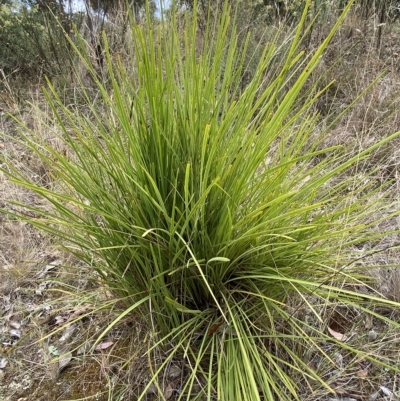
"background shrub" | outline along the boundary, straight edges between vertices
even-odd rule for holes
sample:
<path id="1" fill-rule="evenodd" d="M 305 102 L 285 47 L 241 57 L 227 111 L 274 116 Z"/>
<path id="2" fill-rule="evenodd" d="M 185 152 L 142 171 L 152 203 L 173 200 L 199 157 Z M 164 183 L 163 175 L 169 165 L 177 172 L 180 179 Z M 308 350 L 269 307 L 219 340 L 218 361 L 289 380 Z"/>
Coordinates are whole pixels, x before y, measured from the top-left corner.
<path id="1" fill-rule="evenodd" d="M 69 72 L 73 64 L 69 41 L 65 36 L 65 32 L 72 33 L 72 24 L 76 22 L 79 26 L 83 18 L 78 14 L 74 16 L 48 9 L 42 10 L 36 3 L 29 7 L 22 6 L 15 10 L 9 6 L 3 6 L 0 12 L 0 40 L 2 44 L 0 52 L 0 68 L 7 74 L 12 72 L 27 75 L 36 75 L 44 73 L 49 76 Z"/>

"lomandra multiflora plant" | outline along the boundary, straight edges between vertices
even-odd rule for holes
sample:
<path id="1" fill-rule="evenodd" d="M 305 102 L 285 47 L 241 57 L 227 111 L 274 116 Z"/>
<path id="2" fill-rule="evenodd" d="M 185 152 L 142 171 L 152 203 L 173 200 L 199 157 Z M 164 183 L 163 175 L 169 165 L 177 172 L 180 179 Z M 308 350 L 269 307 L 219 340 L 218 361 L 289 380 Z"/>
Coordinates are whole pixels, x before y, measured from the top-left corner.
<path id="1" fill-rule="evenodd" d="M 43 160 L 54 183 L 43 188 L 8 163 L 7 172 L 14 182 L 37 193 L 52 204 L 52 208 L 31 207 L 40 218 L 19 217 L 52 234 L 59 243 L 91 266 L 118 300 L 123 301 L 126 308 L 108 329 L 130 313 L 143 315 L 150 323 L 153 342 L 148 355 L 161 348 L 168 354 L 158 366 L 152 366 L 153 380 L 157 387 L 167 364 L 176 359 L 185 363 L 185 376 L 176 399 L 265 400 L 298 400 L 298 383 L 291 378 L 302 373 L 306 382 L 330 387 L 308 362 L 306 349 L 321 355 L 328 365 L 334 363 L 324 345 L 327 341 L 383 365 L 385 361 L 356 349 L 352 345 L 330 335 L 321 313 L 321 305 L 346 305 L 362 311 L 370 306 L 396 306 L 363 284 L 363 276 L 353 262 L 351 247 L 387 235 L 372 229 L 385 213 L 384 190 L 371 176 L 361 182 L 350 174 L 373 150 L 396 137 L 397 133 L 355 155 L 339 147 L 322 147 L 328 133 L 317 127 L 318 117 L 312 110 L 318 96 L 311 85 L 307 95 L 305 84 L 351 6 L 351 1 L 319 48 L 312 55 L 304 55 L 299 46 L 307 30 L 304 23 L 307 13 L 306 9 L 288 47 L 284 49 L 273 40 L 266 44 L 250 82 L 244 88 L 242 82 L 246 67 L 247 39 L 239 47 L 234 17 L 227 4 L 200 31 L 195 12 L 180 14 L 179 24 L 173 12 L 168 21 L 131 26 L 134 49 L 130 64 L 111 56 L 105 37 L 105 83 L 92 67 L 83 40 L 77 50 L 97 86 L 98 98 L 87 97 L 86 109 L 66 106 L 50 84 L 45 91 L 51 110 L 42 118 L 53 138 L 44 139 L 30 131 L 20 140 Z M 277 74 L 270 74 L 278 55 L 285 55 Z M 309 318 L 302 318 L 296 311 L 307 306 Z M 150 381 L 143 389 L 142 399 L 151 385 Z M 53 146 L 55 136 L 63 145 Z"/>

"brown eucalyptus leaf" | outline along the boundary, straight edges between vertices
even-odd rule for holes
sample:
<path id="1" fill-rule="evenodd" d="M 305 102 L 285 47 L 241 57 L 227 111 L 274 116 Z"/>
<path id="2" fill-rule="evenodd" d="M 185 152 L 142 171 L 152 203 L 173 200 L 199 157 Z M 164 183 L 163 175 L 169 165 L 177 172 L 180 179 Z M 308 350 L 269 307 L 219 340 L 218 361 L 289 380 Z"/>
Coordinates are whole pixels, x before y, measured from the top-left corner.
<path id="1" fill-rule="evenodd" d="M 173 388 L 171 382 L 167 387 L 164 392 L 165 399 L 167 400 L 171 398 L 173 394 Z"/>
<path id="2" fill-rule="evenodd" d="M 373 325 L 373 316 L 371 314 L 367 314 L 365 317 L 365 328 L 368 329 L 372 329 Z"/>
<path id="3" fill-rule="evenodd" d="M 367 367 L 366 369 L 360 370 L 356 373 L 357 377 L 364 378 L 368 376 L 368 372 L 369 374 Z"/>
<path id="4" fill-rule="evenodd" d="M 95 349 L 97 351 L 105 350 L 106 349 L 110 347 L 115 343 L 111 341 L 106 341 L 108 342 L 103 342 L 96 346 Z"/>
<path id="5" fill-rule="evenodd" d="M 58 363 L 58 368 L 59 372 L 66 368 L 66 367 L 70 362 L 72 358 L 72 353 L 70 352 L 67 353 L 62 355 L 59 360 Z"/>
<path id="6" fill-rule="evenodd" d="M 14 329 L 18 329 L 16 330 L 20 329 L 21 325 L 19 322 L 10 321 L 9 324 L 10 327 Z"/>
<path id="7" fill-rule="evenodd" d="M 336 394 L 343 396 L 347 394 L 347 391 L 345 390 L 341 387 L 337 387 L 333 388 Z"/>
<path id="8" fill-rule="evenodd" d="M 66 341 L 73 333 L 75 330 L 77 326 L 74 324 L 67 326 L 66 328 L 63 333 L 63 334 L 59 341 L 62 342 Z"/>
<path id="9" fill-rule="evenodd" d="M 347 390 L 342 387 L 333 387 L 333 389 L 337 395 L 341 396 L 341 400 L 346 398 L 356 400 L 361 400 L 364 398 L 364 394 L 355 390 Z"/>
<path id="10" fill-rule="evenodd" d="M 343 334 L 337 332 L 332 329 L 328 326 L 328 330 L 331 335 L 335 338 L 340 341 L 344 341 L 346 338 L 347 337 Z"/>
<path id="11" fill-rule="evenodd" d="M 90 306 L 85 306 L 85 307 L 77 309 L 71 312 L 71 313 L 68 318 L 68 321 L 72 320 L 78 317 L 83 314 L 88 312 L 90 310 Z"/>

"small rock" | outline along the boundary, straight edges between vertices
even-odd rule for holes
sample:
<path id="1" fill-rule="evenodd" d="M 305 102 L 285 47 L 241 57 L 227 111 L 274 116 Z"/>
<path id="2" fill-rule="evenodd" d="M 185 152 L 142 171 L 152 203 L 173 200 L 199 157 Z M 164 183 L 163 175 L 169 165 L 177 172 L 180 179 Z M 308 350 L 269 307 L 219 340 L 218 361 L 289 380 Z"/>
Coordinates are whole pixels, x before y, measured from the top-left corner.
<path id="1" fill-rule="evenodd" d="M 389 397 L 393 397 L 393 395 L 392 391 L 387 388 L 388 387 L 380 386 L 380 389 L 384 395 Z"/>
<path id="2" fill-rule="evenodd" d="M 10 332 L 11 337 L 13 337 L 19 339 L 21 336 L 21 330 L 15 329 L 11 329 Z"/>
<path id="3" fill-rule="evenodd" d="M 377 332 L 374 330 L 370 330 L 369 333 L 369 341 L 373 341 L 376 340 L 377 336 Z"/>
<path id="4" fill-rule="evenodd" d="M 0 357 L 0 369 L 4 369 L 6 366 L 8 362 L 3 356 L 1 359 Z"/>
<path id="5" fill-rule="evenodd" d="M 157 387 L 153 384 L 151 384 L 147 390 L 146 393 L 147 395 L 156 394 L 158 393 Z"/>
<path id="6" fill-rule="evenodd" d="M 180 376 L 182 371 L 180 367 L 174 365 L 169 368 L 168 375 L 169 378 L 174 379 Z"/>

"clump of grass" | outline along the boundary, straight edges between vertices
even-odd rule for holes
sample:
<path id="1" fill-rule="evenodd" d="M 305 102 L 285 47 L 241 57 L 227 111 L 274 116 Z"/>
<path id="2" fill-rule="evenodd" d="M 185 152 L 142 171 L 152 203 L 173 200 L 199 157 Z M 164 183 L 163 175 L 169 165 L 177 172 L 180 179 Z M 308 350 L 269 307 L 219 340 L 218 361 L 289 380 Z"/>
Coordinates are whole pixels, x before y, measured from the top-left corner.
<path id="1" fill-rule="evenodd" d="M 104 36 L 108 83 L 104 84 L 92 67 L 83 42 L 77 50 L 96 83 L 101 101 L 94 101 L 87 95 L 88 109 L 85 113 L 65 105 L 50 84 L 45 93 L 52 112 L 43 116 L 43 121 L 64 144 L 62 152 L 30 131 L 22 140 L 48 167 L 53 183 L 44 187 L 32 181 L 9 162 L 7 172 L 14 182 L 37 193 L 53 205 L 53 210 L 30 206 L 40 218 L 19 217 L 50 233 L 71 252 L 93 267 L 115 296 L 125 302 L 126 309 L 99 337 L 134 310 L 150 320 L 154 333 L 149 355 L 159 346 L 174 345 L 162 364 L 153 368 L 154 384 L 171 359 L 184 358 L 190 371 L 177 399 L 267 400 L 299 398 L 290 371 L 302 372 L 306 380 L 312 379 L 329 389 L 322 377 L 308 364 L 299 344 L 304 343 L 333 363 L 320 344 L 328 340 L 367 359 L 391 366 L 329 335 L 315 305 L 319 302 L 338 303 L 366 311 L 369 305 L 398 306 L 395 302 L 383 299 L 368 286 L 368 277 L 355 270 L 350 246 L 386 236 L 386 232 L 373 232 L 375 212 L 384 215 L 386 204 L 383 199 L 384 187 L 370 178 L 361 182 L 345 174 L 373 151 L 399 135 L 394 134 L 356 154 L 350 155 L 339 146 L 320 149 L 326 134 L 316 135 L 318 115 L 311 113 L 317 97 L 311 92 L 300 107 L 295 101 L 350 7 L 351 1 L 328 36 L 314 53 L 307 57 L 300 51 L 307 13 L 305 9 L 280 72 L 272 79 L 267 71 L 278 49 L 274 41 L 266 45 L 251 81 L 243 89 L 241 79 L 245 68 L 246 42 L 238 49 L 236 32 L 226 3 L 217 22 L 207 24 L 203 39 L 198 42 L 196 13 L 188 13 L 182 30 L 172 19 L 157 26 L 131 24 L 135 47 L 131 65 L 126 66 L 112 58 Z M 306 304 L 317 325 L 302 319 L 287 305 L 298 299 L 297 309 Z M 374 316 L 390 321 L 374 312 Z"/>

